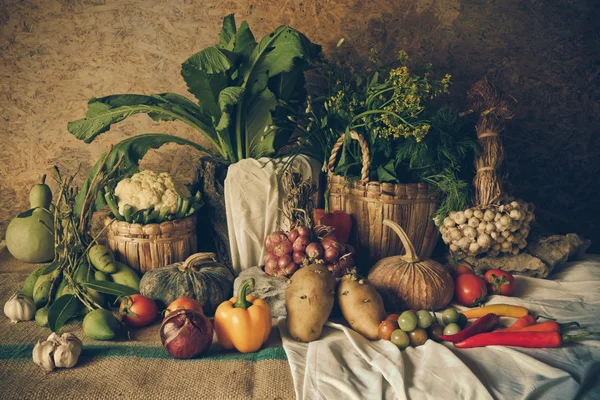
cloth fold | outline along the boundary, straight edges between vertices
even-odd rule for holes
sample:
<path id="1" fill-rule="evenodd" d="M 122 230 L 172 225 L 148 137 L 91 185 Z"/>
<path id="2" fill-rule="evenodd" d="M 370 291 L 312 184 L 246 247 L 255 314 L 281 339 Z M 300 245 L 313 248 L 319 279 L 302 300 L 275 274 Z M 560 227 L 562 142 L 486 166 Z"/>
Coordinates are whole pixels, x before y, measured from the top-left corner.
<path id="1" fill-rule="evenodd" d="M 289 336 L 286 318 L 280 317 L 278 323 L 284 348 L 289 359 L 297 399 L 464 399 L 543 399 L 600 398 L 600 382 L 597 378 L 600 370 L 600 342 L 594 337 L 553 349 L 530 349 L 496 346 L 460 350 L 447 343 L 439 343 L 429 340 L 422 346 L 401 351 L 389 341 L 369 341 L 342 323 L 327 321 L 321 339 L 308 343 L 298 342 Z M 491 296 L 488 304 L 520 304 L 536 314 L 550 316 L 561 322 L 578 321 L 586 331 L 600 332 L 600 256 L 587 256 L 584 261 L 568 263 L 548 280 L 517 276 L 517 297 Z M 506 326 L 515 319 L 501 318 Z M 459 309 L 466 308 L 454 304 Z"/>

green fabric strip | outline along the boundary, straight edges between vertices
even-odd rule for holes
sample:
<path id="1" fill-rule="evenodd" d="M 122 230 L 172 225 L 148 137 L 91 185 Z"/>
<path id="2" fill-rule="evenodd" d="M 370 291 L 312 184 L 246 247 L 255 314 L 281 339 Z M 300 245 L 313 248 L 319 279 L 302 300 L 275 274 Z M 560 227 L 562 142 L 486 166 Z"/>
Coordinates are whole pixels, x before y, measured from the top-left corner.
<path id="1" fill-rule="evenodd" d="M 138 346 L 116 345 L 112 344 L 110 345 L 84 345 L 81 359 L 85 360 L 108 357 L 123 357 L 157 359 L 173 359 L 162 347 L 144 346 Z M 240 361 L 255 362 L 265 360 L 287 360 L 285 352 L 282 346 L 263 348 L 257 352 L 245 354 L 234 352 L 220 352 L 210 351 L 208 355 L 193 359 L 187 360 L 181 360 L 192 362 L 213 360 L 220 361 Z M 33 344 L 25 345 L 0 345 L 0 360 L 17 359 L 27 359 L 32 357 Z"/>

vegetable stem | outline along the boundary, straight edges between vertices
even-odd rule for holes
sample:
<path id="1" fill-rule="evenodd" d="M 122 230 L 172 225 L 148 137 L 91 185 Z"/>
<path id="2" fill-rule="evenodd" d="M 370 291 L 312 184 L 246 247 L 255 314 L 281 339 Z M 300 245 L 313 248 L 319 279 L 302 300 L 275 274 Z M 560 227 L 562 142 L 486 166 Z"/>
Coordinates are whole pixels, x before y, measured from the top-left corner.
<path id="1" fill-rule="evenodd" d="M 252 303 L 246 300 L 246 294 L 248 289 L 253 290 L 255 282 L 253 278 L 249 278 L 242 283 L 239 288 L 238 291 L 237 301 L 233 305 L 234 308 L 241 308 L 246 309 L 250 307 Z"/>

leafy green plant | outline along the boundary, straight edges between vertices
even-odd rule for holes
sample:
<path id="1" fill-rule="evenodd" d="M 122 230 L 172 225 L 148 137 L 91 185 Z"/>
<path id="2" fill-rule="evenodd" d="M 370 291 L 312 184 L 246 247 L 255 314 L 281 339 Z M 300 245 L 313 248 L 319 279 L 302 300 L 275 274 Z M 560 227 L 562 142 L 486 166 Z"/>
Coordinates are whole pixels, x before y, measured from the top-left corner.
<path id="1" fill-rule="evenodd" d="M 109 130 L 111 126 L 134 114 L 146 114 L 156 121 L 180 121 L 192 127 L 210 143 L 215 152 L 192 141 L 169 135 L 147 134 L 135 136 L 116 145 L 105 166 L 110 170 L 114 161 L 124 158 L 120 173 L 126 175 L 135 172 L 138 162 L 149 150 L 171 142 L 190 145 L 212 157 L 228 163 L 233 163 L 245 158 L 258 158 L 275 154 L 279 149 L 287 144 L 295 126 L 287 117 L 305 100 L 304 72 L 320 51 L 320 46 L 313 44 L 301 33 L 287 26 L 281 26 L 257 42 L 245 20 L 237 29 L 233 14 L 224 18 L 218 43 L 193 55 L 182 64 L 181 74 L 197 103 L 179 94 L 169 93 L 150 95 L 113 95 L 89 100 L 86 118 L 68 123 L 68 131 L 78 138 L 89 144 L 99 135 Z M 90 184 L 96 164 L 85 183 L 83 193 Z M 96 208 L 104 206 L 104 200 L 98 196 L 95 204 Z M 76 212 L 81 212 L 82 199 L 78 199 Z"/>
<path id="2" fill-rule="evenodd" d="M 456 109 L 434 106 L 432 100 L 449 91 L 450 75 L 438 80 L 431 79 L 430 66 L 426 66 L 421 74 L 413 73 L 407 66 L 407 54 L 401 51 L 398 59 L 390 65 L 382 65 L 373 52 L 374 69 L 359 71 L 336 62 L 330 62 L 327 68 L 330 93 L 313 99 L 309 96 L 305 114 L 297 117 L 302 134 L 299 140 L 303 151 L 322 161 L 325 170 L 332 147 L 341 135 L 346 133 L 342 154 L 334 172 L 351 178 L 359 176 L 362 163 L 362 155 L 357 144 L 349 139 L 349 131 L 356 131 L 364 137 L 369 145 L 371 156 L 370 180 L 397 183 L 427 182 L 437 187 L 444 195 L 444 199 L 435 216 L 444 217 L 452 210 L 461 209 L 470 201 L 469 183 L 461 178 L 472 179 L 462 166 L 466 163 L 472 165 L 470 159 L 477 150 L 475 134 L 461 122 Z"/>

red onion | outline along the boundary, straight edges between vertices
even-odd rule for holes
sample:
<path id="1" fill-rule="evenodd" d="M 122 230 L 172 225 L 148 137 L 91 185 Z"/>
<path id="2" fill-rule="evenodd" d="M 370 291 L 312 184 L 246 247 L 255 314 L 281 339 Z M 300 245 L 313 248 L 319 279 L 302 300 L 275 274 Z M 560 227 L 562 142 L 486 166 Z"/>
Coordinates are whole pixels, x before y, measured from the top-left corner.
<path id="1" fill-rule="evenodd" d="M 324 256 L 324 260 L 331 263 L 334 263 L 338 261 L 339 253 L 338 249 L 335 247 L 328 247 L 325 249 Z"/>
<path id="2" fill-rule="evenodd" d="M 278 265 L 279 257 L 278 257 L 271 253 L 267 253 L 265 257 L 265 272 L 267 275 L 274 276 L 276 275 L 275 271 L 278 269 Z"/>
<path id="3" fill-rule="evenodd" d="M 298 264 L 294 263 L 290 263 L 289 265 L 285 267 L 283 271 L 285 274 L 285 276 L 291 277 L 298 269 L 299 268 Z"/>
<path id="4" fill-rule="evenodd" d="M 278 268 L 283 269 L 288 265 L 288 264 L 293 263 L 292 256 L 288 254 L 285 254 L 279 258 L 278 264 Z"/>
<path id="5" fill-rule="evenodd" d="M 293 259 L 294 263 L 298 264 L 302 264 L 306 256 L 305 253 L 301 252 L 294 252 L 293 255 Z"/>
<path id="6" fill-rule="evenodd" d="M 308 244 L 306 248 L 305 252 L 308 257 L 312 259 L 322 259 L 324 254 L 324 250 L 320 243 L 315 242 L 311 242 L 313 243 Z"/>
<path id="7" fill-rule="evenodd" d="M 278 231 L 274 232 L 273 232 L 266 237 L 265 242 L 265 246 L 266 250 L 270 252 L 279 244 L 283 241 L 288 241 L 287 237 L 284 232 Z"/>
<path id="8" fill-rule="evenodd" d="M 308 227 L 304 226 L 299 226 L 295 229 L 297 230 L 300 237 L 309 238 L 311 237 L 312 233 L 312 232 Z"/>
<path id="9" fill-rule="evenodd" d="M 308 238 L 304 237 L 300 236 L 302 237 L 297 238 L 295 242 L 293 242 L 293 250 L 297 252 L 303 252 L 305 251 L 308 244 L 310 244 L 310 240 Z"/>
<path id="10" fill-rule="evenodd" d="M 288 233 L 288 239 L 293 243 L 299 237 L 299 233 L 297 229 L 294 229 Z"/>
<path id="11" fill-rule="evenodd" d="M 175 358 L 186 359 L 195 357 L 207 351 L 212 344 L 213 336 L 213 327 L 208 318 L 203 314 L 194 310 L 180 309 L 169 313 L 161 325 L 160 330 L 160 335 L 163 346 L 171 356 Z"/>
<path id="12" fill-rule="evenodd" d="M 338 263 L 341 269 L 344 271 L 353 267 L 354 265 L 354 260 L 352 255 L 350 254 L 346 254 L 339 258 Z"/>
<path id="13" fill-rule="evenodd" d="M 276 256 L 280 257 L 287 254 L 292 254 L 293 250 L 292 243 L 285 236 L 285 239 L 282 239 L 280 243 L 275 246 L 272 251 Z"/>

